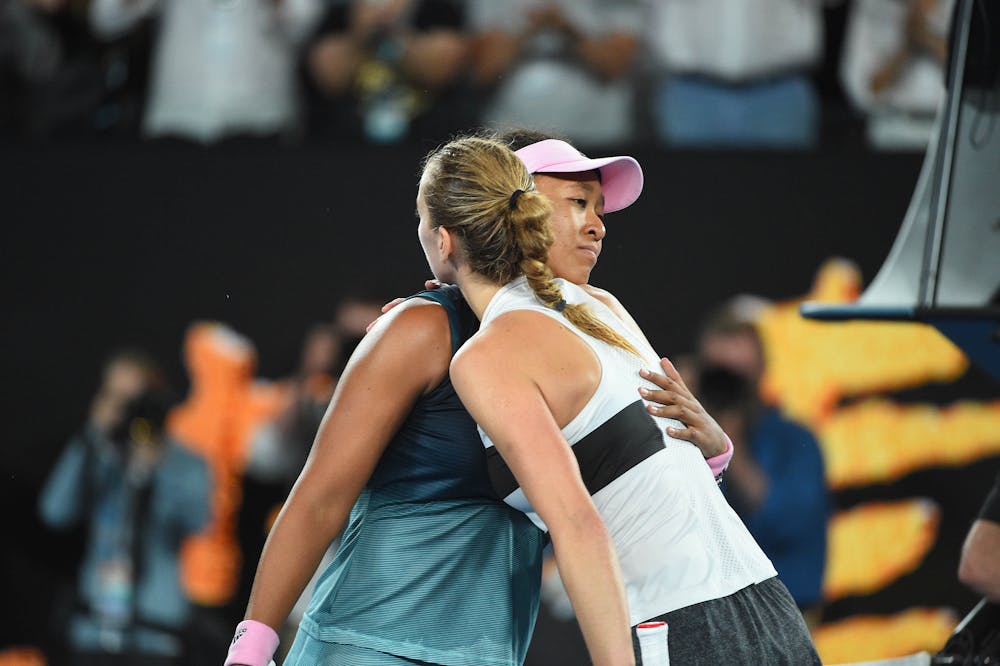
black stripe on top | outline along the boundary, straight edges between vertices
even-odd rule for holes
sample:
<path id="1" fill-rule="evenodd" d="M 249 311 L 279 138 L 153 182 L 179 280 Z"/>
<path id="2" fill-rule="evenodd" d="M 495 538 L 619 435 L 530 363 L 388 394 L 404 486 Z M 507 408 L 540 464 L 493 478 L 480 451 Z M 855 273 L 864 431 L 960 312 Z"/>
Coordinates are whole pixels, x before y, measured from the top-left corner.
<path id="1" fill-rule="evenodd" d="M 592 496 L 636 465 L 664 448 L 662 436 L 654 420 L 646 411 L 642 400 L 638 400 L 620 411 L 572 446 L 584 483 Z M 487 449 L 487 461 L 490 480 L 499 497 L 505 498 L 517 489 L 519 485 L 512 472 L 494 446 Z"/>

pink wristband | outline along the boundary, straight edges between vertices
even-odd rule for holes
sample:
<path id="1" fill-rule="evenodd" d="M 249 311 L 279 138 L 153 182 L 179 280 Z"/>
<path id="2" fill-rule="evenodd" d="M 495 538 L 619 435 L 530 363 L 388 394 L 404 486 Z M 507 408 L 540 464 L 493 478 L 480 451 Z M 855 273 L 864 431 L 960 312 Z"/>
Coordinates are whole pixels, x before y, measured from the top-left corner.
<path id="1" fill-rule="evenodd" d="M 723 453 L 708 459 L 707 462 L 712 472 L 714 477 L 719 478 L 727 467 L 732 457 L 734 451 L 732 442 L 728 435 L 726 435 L 727 443 L 727 449 Z"/>
<path id="2" fill-rule="evenodd" d="M 250 666 L 268 666 L 278 646 L 279 638 L 274 629 L 263 623 L 252 620 L 246 620 L 239 623 L 229 649 L 225 665 L 244 664 Z"/>

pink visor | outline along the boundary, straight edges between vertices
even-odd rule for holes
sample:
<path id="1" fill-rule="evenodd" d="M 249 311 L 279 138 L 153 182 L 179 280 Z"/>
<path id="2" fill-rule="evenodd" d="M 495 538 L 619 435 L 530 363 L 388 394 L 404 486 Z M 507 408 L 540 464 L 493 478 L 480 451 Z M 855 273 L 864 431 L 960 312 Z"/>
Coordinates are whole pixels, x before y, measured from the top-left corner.
<path id="1" fill-rule="evenodd" d="M 618 156 L 593 159 L 588 158 L 568 143 L 555 139 L 548 139 L 524 147 L 515 153 L 527 167 L 530 173 L 578 173 L 599 169 L 605 202 L 604 209 L 608 213 L 624 209 L 636 201 L 642 191 L 643 183 L 643 174 L 640 165 L 634 158 L 627 156 Z"/>

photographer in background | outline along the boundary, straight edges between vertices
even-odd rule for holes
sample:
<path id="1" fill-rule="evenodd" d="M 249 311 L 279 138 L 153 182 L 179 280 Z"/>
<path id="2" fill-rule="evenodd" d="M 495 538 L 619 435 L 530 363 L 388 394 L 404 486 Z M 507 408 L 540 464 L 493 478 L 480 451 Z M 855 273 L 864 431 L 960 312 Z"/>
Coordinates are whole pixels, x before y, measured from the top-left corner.
<path id="1" fill-rule="evenodd" d="M 767 361 L 754 323 L 767 302 L 752 296 L 736 296 L 717 308 L 702 327 L 699 340 L 700 371 L 694 383 L 699 399 L 734 442 L 734 454 L 724 478 L 723 489 L 731 504 L 772 562 L 810 627 L 819 626 L 822 610 L 822 582 L 826 563 L 827 531 L 830 509 L 823 457 L 817 439 L 808 429 L 786 418 L 776 406 L 763 404 L 759 396 L 759 384 Z"/>
<path id="2" fill-rule="evenodd" d="M 189 608 L 179 581 L 178 556 L 183 537 L 200 529 L 208 519 L 209 485 L 207 466 L 199 457 L 167 438 L 162 427 L 171 402 L 157 364 L 142 352 L 126 351 L 115 353 L 105 365 L 102 382 L 92 404 L 88 422 L 69 443 L 49 477 L 39 499 L 42 519 L 53 528 L 66 528 L 86 521 L 87 545 L 79 573 L 77 603 L 68 626 L 68 640 L 73 666 L 135 665 L 164 666 L 184 663 L 183 639 Z"/>

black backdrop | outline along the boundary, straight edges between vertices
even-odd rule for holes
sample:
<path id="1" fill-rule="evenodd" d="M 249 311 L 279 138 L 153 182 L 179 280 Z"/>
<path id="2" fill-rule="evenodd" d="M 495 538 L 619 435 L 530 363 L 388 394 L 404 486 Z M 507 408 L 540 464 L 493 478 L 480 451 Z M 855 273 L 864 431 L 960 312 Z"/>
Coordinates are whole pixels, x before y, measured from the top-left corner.
<path id="1" fill-rule="evenodd" d="M 293 149 L 264 144 L 229 144 L 212 148 L 158 143 L 0 147 L 3 328 L 1 361 L 5 386 L 2 455 L 4 505 L 9 508 L 2 553 L 2 589 L 20 599 L 0 631 L 0 644 L 42 642 L 52 582 L 72 576 L 80 539 L 52 536 L 39 527 L 33 510 L 38 488 L 66 439 L 83 419 L 105 354 L 123 343 L 141 344 L 166 361 L 176 385 L 185 386 L 179 350 L 186 325 L 198 318 L 220 319 L 251 338 L 259 349 L 259 375 L 278 376 L 293 365 L 305 326 L 330 315 L 339 299 L 354 294 L 381 300 L 415 291 L 429 274 L 415 237 L 414 198 L 421 150 L 321 146 Z M 804 294 L 822 260 L 835 255 L 855 260 L 869 281 L 888 252 L 908 203 L 922 158 L 912 154 L 874 154 L 853 146 L 812 153 L 679 153 L 641 146 L 631 150 L 644 166 L 647 181 L 643 198 L 628 211 L 610 216 L 604 253 L 591 281 L 619 295 L 662 354 L 689 351 L 697 323 L 707 308 L 738 291 L 782 299 Z M 975 506 L 975 497 L 959 511 L 964 526 Z"/>

